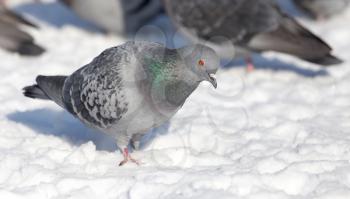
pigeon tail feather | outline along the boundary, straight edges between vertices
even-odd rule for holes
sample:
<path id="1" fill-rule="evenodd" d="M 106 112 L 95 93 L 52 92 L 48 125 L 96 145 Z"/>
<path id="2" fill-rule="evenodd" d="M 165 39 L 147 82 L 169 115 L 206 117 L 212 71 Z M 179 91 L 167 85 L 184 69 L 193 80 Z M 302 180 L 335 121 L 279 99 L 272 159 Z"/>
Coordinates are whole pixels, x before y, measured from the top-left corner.
<path id="1" fill-rule="evenodd" d="M 44 92 L 36 83 L 35 85 L 29 86 L 23 88 L 23 92 L 24 96 L 31 98 L 37 99 L 41 99 L 50 100 L 50 99 Z"/>
<path id="2" fill-rule="evenodd" d="M 24 90 L 24 95 L 31 98 L 45 99 L 54 101 L 55 102 L 61 106 L 64 107 L 64 105 L 62 97 L 62 90 L 64 85 L 65 79 L 66 81 L 67 76 L 46 76 L 38 75 L 36 79 L 37 84 L 32 86 L 25 87 L 23 90 Z"/>
<path id="3" fill-rule="evenodd" d="M 328 66 L 337 65 L 343 63 L 343 60 L 340 59 L 334 56 L 334 55 L 329 54 L 327 55 L 326 56 L 314 59 L 303 59 L 309 62 L 313 63 L 327 67 Z"/>
<path id="4" fill-rule="evenodd" d="M 58 104 L 63 107 L 64 107 L 64 105 L 62 97 L 62 90 L 67 76 L 45 76 L 39 75 L 38 77 L 37 75 L 36 81 L 39 86 L 50 99 Z"/>
<path id="5" fill-rule="evenodd" d="M 41 55 L 44 51 L 45 53 L 45 49 L 37 45 L 32 42 L 22 42 L 18 47 L 15 51 L 22 55 L 32 56 L 36 56 Z"/>
<path id="6" fill-rule="evenodd" d="M 295 20 L 284 14 L 283 23 L 279 27 L 279 28 L 273 31 L 260 34 L 256 36 L 252 39 L 248 45 L 251 49 L 259 51 L 275 51 L 290 54 L 298 57 L 301 59 L 324 66 L 334 65 L 342 63 L 342 61 L 335 57 L 331 55 L 332 48 L 325 42 L 319 37 L 314 34 L 305 28 Z"/>

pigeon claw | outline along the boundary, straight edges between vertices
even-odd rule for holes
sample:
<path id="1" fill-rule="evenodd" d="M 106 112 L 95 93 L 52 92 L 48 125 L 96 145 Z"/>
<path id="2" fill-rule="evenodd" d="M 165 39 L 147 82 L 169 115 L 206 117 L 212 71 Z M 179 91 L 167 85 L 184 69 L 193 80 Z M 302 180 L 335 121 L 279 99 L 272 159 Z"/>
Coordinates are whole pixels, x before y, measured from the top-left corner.
<path id="1" fill-rule="evenodd" d="M 124 150 L 122 150 L 122 153 L 124 158 L 119 164 L 119 166 L 123 166 L 125 164 L 129 161 L 133 162 L 134 163 L 139 166 L 140 164 L 141 163 L 137 160 L 131 157 L 129 153 L 127 148 L 124 148 Z"/>
<path id="2" fill-rule="evenodd" d="M 119 163 L 119 166 L 123 166 L 124 164 L 128 162 L 128 161 L 129 160 L 125 159 Z"/>

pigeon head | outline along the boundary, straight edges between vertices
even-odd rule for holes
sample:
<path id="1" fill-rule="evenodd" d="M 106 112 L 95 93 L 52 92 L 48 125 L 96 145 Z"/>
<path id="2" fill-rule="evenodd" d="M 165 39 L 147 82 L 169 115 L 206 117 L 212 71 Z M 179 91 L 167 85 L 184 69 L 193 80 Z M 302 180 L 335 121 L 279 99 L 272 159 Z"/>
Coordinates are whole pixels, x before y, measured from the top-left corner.
<path id="1" fill-rule="evenodd" d="M 217 87 L 217 83 L 215 78 L 214 75 L 217 71 L 219 67 L 220 63 L 220 59 L 219 57 L 213 49 L 204 45 L 196 44 L 198 45 L 187 46 L 180 49 L 180 54 L 183 58 L 187 67 L 198 76 L 200 81 L 207 81 L 211 83 L 216 89 Z"/>

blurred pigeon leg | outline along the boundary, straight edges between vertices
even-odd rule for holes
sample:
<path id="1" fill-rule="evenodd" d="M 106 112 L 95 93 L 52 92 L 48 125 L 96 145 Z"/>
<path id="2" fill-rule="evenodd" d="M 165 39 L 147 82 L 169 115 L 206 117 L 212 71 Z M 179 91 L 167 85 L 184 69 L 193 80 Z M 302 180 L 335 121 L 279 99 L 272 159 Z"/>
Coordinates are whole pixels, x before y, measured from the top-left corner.
<path id="1" fill-rule="evenodd" d="M 316 21 L 319 22 L 324 22 L 328 19 L 324 16 L 317 16 Z"/>
<path id="2" fill-rule="evenodd" d="M 139 150 L 140 148 L 140 143 L 142 142 L 140 142 L 143 136 L 143 134 L 137 134 L 133 135 L 133 136 L 131 140 L 131 145 L 134 151 L 135 150 Z"/>
<path id="3" fill-rule="evenodd" d="M 246 64 L 246 69 L 248 73 L 253 72 L 255 68 L 252 58 L 250 56 L 245 58 Z"/>
<path id="4" fill-rule="evenodd" d="M 122 166 L 130 160 L 132 162 L 138 165 L 140 165 L 139 161 L 136 160 L 131 157 L 129 153 L 128 149 L 127 147 L 123 149 L 122 152 L 124 159 L 124 160 L 119 163 L 119 166 Z"/>

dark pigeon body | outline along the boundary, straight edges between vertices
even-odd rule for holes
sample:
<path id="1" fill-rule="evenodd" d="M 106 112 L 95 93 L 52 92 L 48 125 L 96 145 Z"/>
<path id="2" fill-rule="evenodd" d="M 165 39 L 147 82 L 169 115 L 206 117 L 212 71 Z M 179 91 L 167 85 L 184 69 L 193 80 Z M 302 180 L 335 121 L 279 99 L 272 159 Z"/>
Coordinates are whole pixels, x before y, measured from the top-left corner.
<path id="1" fill-rule="evenodd" d="M 21 16 L 15 13 L 0 5 L 0 47 L 8 51 L 12 52 L 16 52 L 22 55 L 31 56 L 36 56 L 42 54 L 45 50 L 41 47 L 35 43 L 34 39 L 31 35 L 20 28 L 21 24 L 22 25 L 30 26 L 36 28 L 38 27 L 36 26 Z"/>
<path id="2" fill-rule="evenodd" d="M 144 25 L 148 22 L 154 17 L 160 13 L 161 9 L 161 5 L 160 0 L 101 0 L 103 1 L 95 0 L 60 0 L 65 4 L 71 8 L 76 14 L 82 18 L 92 23 L 106 32 L 120 34 L 125 36 L 136 32 Z"/>
<path id="3" fill-rule="evenodd" d="M 232 58 L 234 56 L 247 56 L 252 52 L 276 51 L 296 56 L 304 60 L 314 63 L 327 66 L 341 63 L 341 61 L 332 55 L 330 46 L 301 25 L 291 17 L 282 12 L 274 0 L 218 0 L 214 1 L 210 0 L 164 0 L 165 6 L 168 14 L 181 31 L 194 40 L 198 39 L 202 41 L 211 41 L 212 47 L 218 50 L 223 56 Z M 227 40 L 233 44 L 236 52 L 232 52 L 224 48 L 225 44 L 219 41 L 225 41 L 227 44 Z M 212 40 L 212 38 L 226 38 L 222 40 Z"/>

